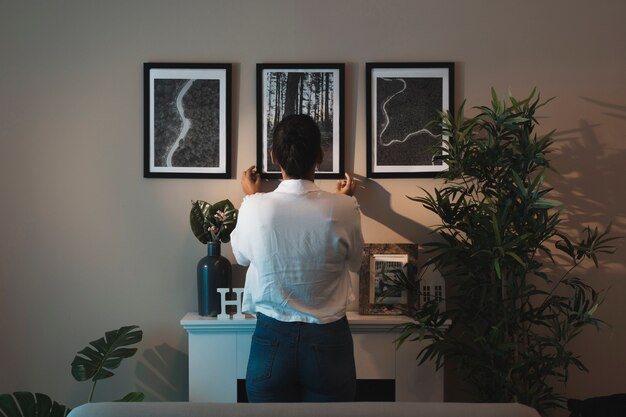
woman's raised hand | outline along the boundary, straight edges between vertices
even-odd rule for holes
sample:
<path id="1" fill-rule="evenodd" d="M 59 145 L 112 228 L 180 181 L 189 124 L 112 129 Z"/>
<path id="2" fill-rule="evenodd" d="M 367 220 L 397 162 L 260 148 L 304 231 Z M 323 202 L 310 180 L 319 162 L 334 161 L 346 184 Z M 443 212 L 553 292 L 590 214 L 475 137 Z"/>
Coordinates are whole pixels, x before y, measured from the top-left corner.
<path id="1" fill-rule="evenodd" d="M 255 194 L 260 191 L 261 183 L 261 179 L 260 174 L 256 171 L 256 167 L 257 166 L 253 165 L 243 172 L 243 176 L 241 181 L 243 192 L 247 195 Z"/>
<path id="2" fill-rule="evenodd" d="M 353 196 L 357 185 L 357 181 L 351 178 L 351 176 L 347 173 L 345 173 L 345 180 L 338 180 L 336 184 L 336 194 L 345 194 L 349 196 Z"/>

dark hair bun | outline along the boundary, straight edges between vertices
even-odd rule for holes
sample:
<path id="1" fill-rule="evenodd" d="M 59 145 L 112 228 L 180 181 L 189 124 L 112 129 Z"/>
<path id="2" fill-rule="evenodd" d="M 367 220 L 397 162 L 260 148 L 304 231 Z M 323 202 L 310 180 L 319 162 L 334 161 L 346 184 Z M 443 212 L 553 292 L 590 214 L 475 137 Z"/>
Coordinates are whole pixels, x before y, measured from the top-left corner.
<path id="1" fill-rule="evenodd" d="M 276 161 L 290 178 L 298 179 L 306 177 L 313 170 L 321 151 L 321 136 L 320 131 L 315 121 L 309 115 L 294 114 L 285 117 L 274 129 L 273 136 L 272 148 Z"/>

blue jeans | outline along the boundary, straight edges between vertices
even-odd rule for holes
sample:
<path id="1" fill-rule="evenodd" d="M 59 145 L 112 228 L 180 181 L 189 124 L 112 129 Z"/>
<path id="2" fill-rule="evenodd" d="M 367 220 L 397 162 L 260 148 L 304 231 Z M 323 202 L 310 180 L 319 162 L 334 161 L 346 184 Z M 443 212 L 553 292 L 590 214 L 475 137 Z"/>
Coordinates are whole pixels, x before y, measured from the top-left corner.
<path id="1" fill-rule="evenodd" d="M 250 355 L 247 368 L 246 385 L 247 396 L 250 402 L 345 402 L 354 401 L 356 382 L 356 376 L 352 337 L 346 317 L 328 324 L 315 324 L 299 322 L 282 322 L 258 313 L 256 328 L 252 338 Z"/>

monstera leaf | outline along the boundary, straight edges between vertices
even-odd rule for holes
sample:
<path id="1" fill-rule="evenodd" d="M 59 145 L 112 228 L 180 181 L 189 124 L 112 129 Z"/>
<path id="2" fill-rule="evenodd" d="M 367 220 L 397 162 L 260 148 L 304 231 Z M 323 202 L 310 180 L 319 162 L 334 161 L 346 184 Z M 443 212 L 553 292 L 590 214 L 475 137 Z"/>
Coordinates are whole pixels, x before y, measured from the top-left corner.
<path id="1" fill-rule="evenodd" d="M 219 241 L 226 243 L 230 241 L 230 235 L 236 224 L 237 220 L 238 211 L 229 200 L 224 200 L 211 204 L 201 200 L 192 201 L 192 208 L 190 212 L 190 223 L 192 231 L 196 237 L 201 243 L 206 244 L 210 241 Z"/>
<path id="2" fill-rule="evenodd" d="M 210 234 L 208 229 L 211 225 L 206 223 L 206 220 L 209 216 L 209 212 L 212 205 L 204 201 L 199 200 L 192 202 L 192 208 L 190 214 L 190 223 L 192 231 L 196 237 L 201 243 L 206 244 L 210 238 Z"/>
<path id="3" fill-rule="evenodd" d="M 77 381 L 85 381 L 89 379 L 95 381 L 108 378 L 115 374 L 110 369 L 116 369 L 124 358 L 132 357 L 136 353 L 137 349 L 123 347 L 137 343 L 142 340 L 143 332 L 135 325 L 122 327 L 117 330 L 106 332 L 104 337 L 91 342 L 90 345 L 81 350 L 71 363 L 71 373 Z"/>
<path id="4" fill-rule="evenodd" d="M 4 394 L 0 395 L 0 415 L 8 417 L 64 417 L 70 412 L 69 408 L 54 401 L 45 394 L 25 392 L 15 392 L 12 394 Z"/>
<path id="5" fill-rule="evenodd" d="M 142 340 L 143 332 L 135 325 L 122 327 L 117 330 L 106 332 L 104 337 L 91 342 L 90 345 L 81 350 L 71 363 L 71 372 L 75 379 L 79 381 L 85 381 L 90 379 L 94 382 L 88 398 L 88 403 L 92 400 L 95 387 L 97 381 L 103 379 L 113 376 L 115 374 L 111 370 L 116 369 L 124 358 L 128 358 L 132 356 L 136 353 L 137 349 L 124 347 L 137 343 Z M 137 392 L 131 392 L 119 401 L 142 401 L 145 394 Z"/>

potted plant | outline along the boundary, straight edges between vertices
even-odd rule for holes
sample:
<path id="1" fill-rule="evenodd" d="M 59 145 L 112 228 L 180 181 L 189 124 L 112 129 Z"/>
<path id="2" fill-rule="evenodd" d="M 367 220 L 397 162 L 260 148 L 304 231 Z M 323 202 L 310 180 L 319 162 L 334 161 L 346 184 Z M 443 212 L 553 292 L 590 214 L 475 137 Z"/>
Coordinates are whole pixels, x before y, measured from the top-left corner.
<path id="1" fill-rule="evenodd" d="M 137 349 L 127 347 L 142 341 L 143 333 L 137 325 L 122 327 L 116 330 L 106 332 L 104 337 L 91 341 L 89 345 L 78 352 L 71 364 L 71 374 L 78 381 L 92 381 L 92 385 L 87 402 L 92 402 L 97 381 L 115 376 L 112 370 L 118 368 L 124 358 L 130 358 L 136 353 Z M 53 400 L 45 394 L 20 391 L 9 394 L 0 394 L 0 415 L 8 417 L 65 417 L 71 410 L 67 407 Z M 141 402 L 144 398 L 144 394 L 140 392 L 131 392 L 117 401 L 124 402 Z"/>
<path id="2" fill-rule="evenodd" d="M 604 323 L 593 315 L 601 302 L 600 293 L 573 272 L 587 259 L 598 265 L 598 254 L 614 252 L 608 229 L 587 228 L 579 241 L 573 241 L 561 230 L 561 204 L 549 199 L 552 189 L 544 184 L 545 171 L 551 167 L 549 158 L 553 143 L 553 132 L 537 135 L 535 113 L 544 104 L 534 90 L 526 99 L 518 100 L 511 96 L 500 100 L 492 89 L 491 105 L 479 107 L 476 117 L 465 118 L 462 105 L 455 118 L 451 113 L 441 114 L 442 134 L 450 139 L 443 143 L 439 158 L 450 168 L 439 176 L 445 180 L 443 186 L 412 199 L 439 216 L 441 222 L 434 229 L 439 238 L 424 245 L 430 257 L 425 265 L 435 265 L 445 276 L 449 288 L 446 311 L 439 311 L 438 300 L 432 300 L 409 313 L 413 321 L 405 325 L 398 342 L 428 338 L 430 343 L 419 352 L 418 361 L 435 360 L 438 367 L 449 361 L 455 365 L 480 402 L 519 402 L 533 407 L 542 413 L 554 407 L 563 407 L 564 399 L 553 387 L 554 380 L 566 383 L 571 366 L 586 371 L 585 364 L 570 348 L 570 342 L 587 327 L 599 327 Z M 396 274 L 395 284 L 418 292 L 419 286 Z M 556 273 L 567 260 L 567 265 L 562 273 Z"/>
<path id="3" fill-rule="evenodd" d="M 214 204 L 210 204 L 204 201 L 192 201 L 192 208 L 190 212 L 190 223 L 193 233 L 200 242 L 207 245 L 207 255 L 197 263 L 198 315 L 215 317 L 221 311 L 221 303 L 216 288 L 232 288 L 232 268 L 230 263 L 225 257 L 221 256 L 221 242 L 226 243 L 230 241 L 230 235 L 236 224 L 238 211 L 229 200 L 220 201 Z"/>

